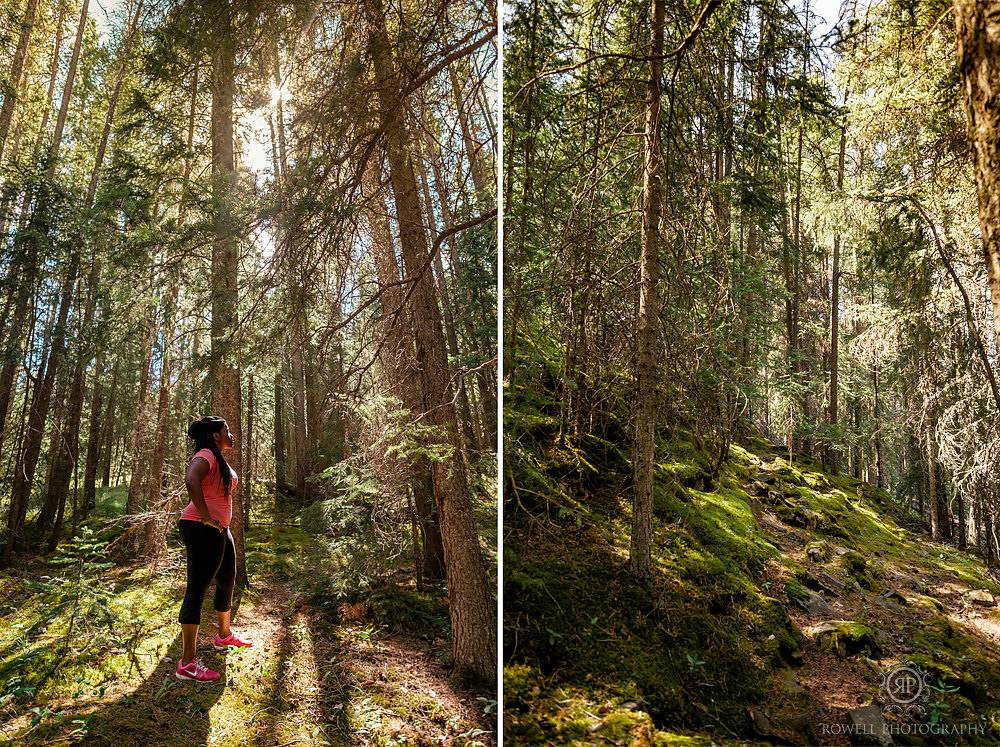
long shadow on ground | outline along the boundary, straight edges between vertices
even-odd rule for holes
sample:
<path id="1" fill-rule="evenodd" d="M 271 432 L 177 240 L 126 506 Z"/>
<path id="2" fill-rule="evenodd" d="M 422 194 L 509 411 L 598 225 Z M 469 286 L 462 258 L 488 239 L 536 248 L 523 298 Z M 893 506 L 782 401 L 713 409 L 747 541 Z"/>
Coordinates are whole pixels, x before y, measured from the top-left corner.
<path id="1" fill-rule="evenodd" d="M 205 684 L 179 680 L 175 675 L 178 660 L 183 652 L 179 624 L 177 634 L 154 670 L 130 693 L 95 711 L 87 718 L 87 735 L 73 743 L 91 745 L 112 745 L 116 747 L 145 747 L 152 745 L 167 747 L 183 747 L 208 744 L 211 731 L 210 711 L 223 696 L 228 685 L 228 651 L 216 652 L 210 641 L 214 631 L 214 614 L 210 600 L 206 600 L 202 613 L 203 628 L 199 631 L 198 656 L 207 666 L 220 674 L 218 682 Z M 242 591 L 238 588 L 233 602 L 232 617 L 237 620 Z"/>

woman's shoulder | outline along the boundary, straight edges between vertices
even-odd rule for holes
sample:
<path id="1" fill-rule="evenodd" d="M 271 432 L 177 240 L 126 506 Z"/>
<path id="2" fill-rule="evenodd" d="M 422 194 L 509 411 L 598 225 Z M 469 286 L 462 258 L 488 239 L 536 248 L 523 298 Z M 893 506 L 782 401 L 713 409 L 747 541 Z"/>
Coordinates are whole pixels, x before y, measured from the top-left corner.
<path id="1" fill-rule="evenodd" d="M 210 449 L 204 448 L 198 451 L 193 455 L 192 460 L 199 457 L 206 459 L 210 465 L 210 469 L 216 469 L 217 465 L 217 461 L 214 455 Z"/>

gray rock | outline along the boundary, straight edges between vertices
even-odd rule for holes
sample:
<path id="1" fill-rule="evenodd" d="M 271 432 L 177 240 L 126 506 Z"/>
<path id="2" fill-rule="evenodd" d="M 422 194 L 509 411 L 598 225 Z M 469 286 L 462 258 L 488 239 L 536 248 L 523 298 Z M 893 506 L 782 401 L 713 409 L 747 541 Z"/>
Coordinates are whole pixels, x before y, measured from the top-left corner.
<path id="1" fill-rule="evenodd" d="M 809 574 L 804 581 L 805 585 L 814 590 L 837 596 L 842 595 L 846 588 L 846 584 L 837 579 L 830 574 L 824 571 L 817 574 Z"/>
<path id="2" fill-rule="evenodd" d="M 851 728 L 850 739 L 852 745 L 887 747 L 894 743 L 888 730 L 888 726 L 880 709 L 874 705 L 870 705 L 848 711 L 846 717 L 848 724 Z"/>
<path id="3" fill-rule="evenodd" d="M 906 612 L 904 608 L 893 600 L 882 596 L 877 596 L 872 599 L 872 602 L 876 605 L 886 609 L 895 613 L 901 613 Z"/>
<path id="4" fill-rule="evenodd" d="M 772 731 L 772 726 L 771 722 L 764 712 L 760 710 L 751 711 L 754 727 L 759 734 L 766 735 Z"/>
<path id="5" fill-rule="evenodd" d="M 885 588 L 882 592 L 882 597 L 891 600 L 899 605 L 906 606 L 910 603 L 908 601 L 904 596 L 894 589 L 890 588 Z"/>
<path id="6" fill-rule="evenodd" d="M 789 528 L 785 525 L 772 514 L 765 511 L 758 519 L 758 521 L 761 526 L 785 533 L 789 532 Z"/>
<path id="7" fill-rule="evenodd" d="M 907 587 L 918 593 L 924 594 L 924 584 L 918 579 L 914 577 L 903 577 L 902 580 Z"/>
<path id="8" fill-rule="evenodd" d="M 816 541 L 808 544 L 806 548 L 807 554 L 811 561 L 818 564 L 832 559 L 832 549 L 828 543 L 824 541 Z"/>
<path id="9" fill-rule="evenodd" d="M 864 653 L 870 656 L 880 656 L 882 647 L 877 639 L 879 635 L 870 626 L 853 621 L 833 620 L 823 622 L 809 628 L 806 632 L 816 640 L 821 650 L 833 653 L 839 658 L 844 659 Z"/>
<path id="10" fill-rule="evenodd" d="M 996 603 L 992 594 L 988 590 L 982 589 L 970 591 L 965 595 L 968 600 L 981 605 L 988 606 L 994 606 Z"/>
<path id="11" fill-rule="evenodd" d="M 824 598 L 812 591 L 804 589 L 807 599 L 794 599 L 793 601 L 811 616 L 815 617 L 836 615 L 837 611 Z"/>
<path id="12" fill-rule="evenodd" d="M 786 669 L 781 672 L 778 679 L 790 693 L 805 693 L 806 689 L 800 682 L 795 672 L 790 669 Z"/>
<path id="13" fill-rule="evenodd" d="M 804 738 L 805 743 L 813 745 L 819 743 L 818 736 L 810 713 L 801 713 L 792 716 L 786 721 L 786 725 Z"/>

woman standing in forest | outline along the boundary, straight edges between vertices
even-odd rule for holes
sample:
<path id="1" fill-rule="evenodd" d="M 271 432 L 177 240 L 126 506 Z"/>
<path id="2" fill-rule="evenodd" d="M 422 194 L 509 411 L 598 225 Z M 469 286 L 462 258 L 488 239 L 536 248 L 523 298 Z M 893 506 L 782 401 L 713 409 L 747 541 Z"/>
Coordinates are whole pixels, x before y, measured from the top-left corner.
<path id="1" fill-rule="evenodd" d="M 234 443 L 227 422 L 219 416 L 208 416 L 189 425 L 188 436 L 194 440 L 196 451 L 186 471 L 185 482 L 191 501 L 180 515 L 179 530 L 186 546 L 187 562 L 187 586 L 179 617 L 183 635 L 183 653 L 176 672 L 177 679 L 212 682 L 219 678 L 219 674 L 205 667 L 195 655 L 203 599 L 214 577 L 216 584 L 214 607 L 217 613 L 219 630 L 214 639 L 215 648 L 221 650 L 230 646 L 247 647 L 253 645 L 233 637 L 230 627 L 230 613 L 236 573 L 235 544 L 228 528 L 232 514 L 232 496 L 238 477 L 223 457 L 222 450 L 233 448 Z"/>

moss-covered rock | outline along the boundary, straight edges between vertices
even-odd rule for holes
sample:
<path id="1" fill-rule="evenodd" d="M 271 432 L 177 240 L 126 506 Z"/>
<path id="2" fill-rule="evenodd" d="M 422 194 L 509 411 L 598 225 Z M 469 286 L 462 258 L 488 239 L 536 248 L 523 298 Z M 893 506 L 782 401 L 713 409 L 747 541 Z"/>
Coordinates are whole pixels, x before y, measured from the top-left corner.
<path id="1" fill-rule="evenodd" d="M 911 604 L 914 606 L 927 609 L 936 614 L 944 613 L 945 609 L 944 605 L 938 600 L 932 597 L 925 595 L 920 595 L 911 600 Z"/>
<path id="2" fill-rule="evenodd" d="M 827 621 L 812 627 L 808 632 L 817 642 L 822 650 L 835 654 L 840 658 L 847 658 L 860 654 L 877 657 L 881 655 L 882 649 L 878 642 L 876 632 L 868 625 L 854 621 Z"/>
<path id="3" fill-rule="evenodd" d="M 882 587 L 884 574 L 878 569 L 871 565 L 864 556 L 855 551 L 850 551 L 842 555 L 841 562 L 847 574 L 856 581 L 864 589 L 871 591 L 880 591 Z"/>
<path id="4" fill-rule="evenodd" d="M 833 547 L 827 542 L 823 540 L 809 543 L 806 547 L 806 553 L 810 560 L 816 563 L 821 563 L 830 561 L 833 556 Z"/>
<path id="5" fill-rule="evenodd" d="M 786 595 L 791 602 L 803 602 L 808 601 L 809 597 L 808 593 L 801 583 L 796 579 L 790 579 L 785 582 L 784 588 Z"/>

